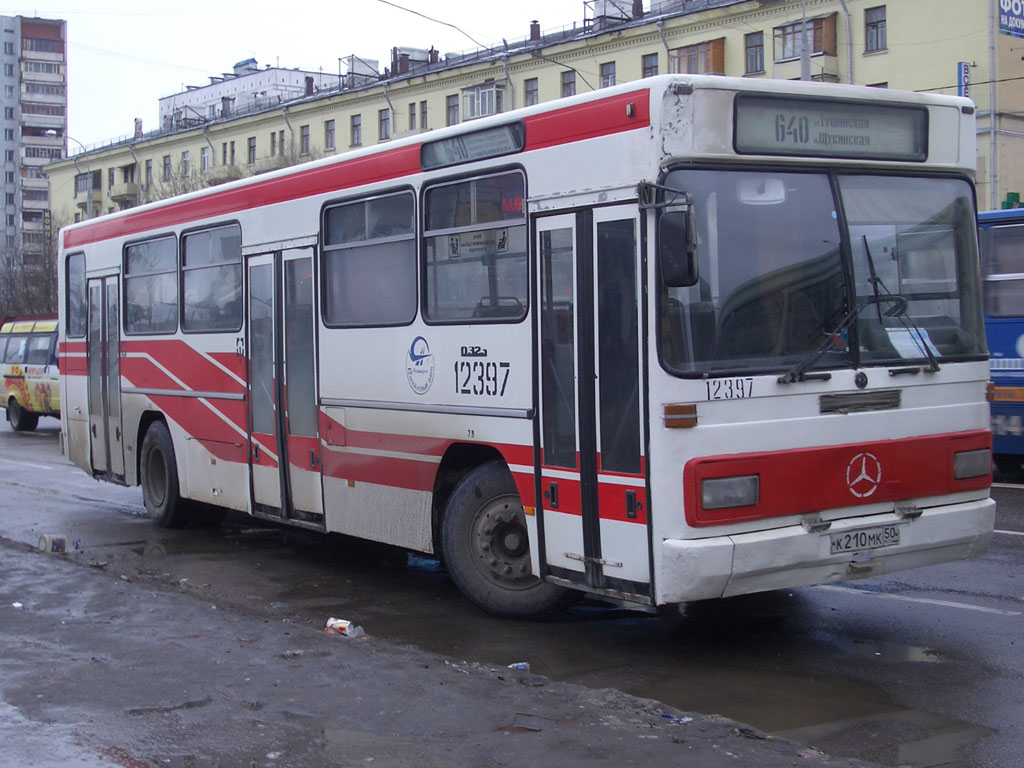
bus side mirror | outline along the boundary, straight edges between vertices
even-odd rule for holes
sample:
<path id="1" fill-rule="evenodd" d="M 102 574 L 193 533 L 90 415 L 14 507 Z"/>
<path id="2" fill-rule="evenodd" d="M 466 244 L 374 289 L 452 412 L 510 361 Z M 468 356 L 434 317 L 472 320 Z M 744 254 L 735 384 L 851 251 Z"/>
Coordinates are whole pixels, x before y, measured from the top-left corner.
<path id="1" fill-rule="evenodd" d="M 685 207 L 676 207 L 663 209 L 658 220 L 658 255 L 662 280 L 667 287 L 686 287 L 695 285 L 698 280 L 698 264 L 696 242 L 696 228 L 692 209 L 689 205 Z"/>

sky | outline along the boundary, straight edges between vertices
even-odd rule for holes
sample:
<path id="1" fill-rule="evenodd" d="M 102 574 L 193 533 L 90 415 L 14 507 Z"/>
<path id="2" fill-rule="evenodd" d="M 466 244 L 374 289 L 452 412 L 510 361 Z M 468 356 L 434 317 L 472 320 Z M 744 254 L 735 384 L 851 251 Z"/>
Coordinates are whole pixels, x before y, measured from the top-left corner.
<path id="1" fill-rule="evenodd" d="M 234 63 L 254 57 L 259 64 L 337 73 L 340 59 L 353 54 L 389 66 L 392 47 L 437 48 L 441 53 L 465 51 L 528 37 L 531 20 L 538 20 L 544 32 L 583 23 L 584 0 L 522 0 L 486 2 L 482 0 L 335 0 L 294 5 L 280 0 L 181 0 L 152 4 L 131 0 L 57 0 L 16 0 L 2 14 L 67 20 L 69 153 L 74 154 L 79 143 L 91 148 L 132 134 L 135 118 L 142 118 L 144 132 L 158 128 L 158 99 L 185 90 L 186 85 L 207 85 L 210 77 L 231 71 Z"/>

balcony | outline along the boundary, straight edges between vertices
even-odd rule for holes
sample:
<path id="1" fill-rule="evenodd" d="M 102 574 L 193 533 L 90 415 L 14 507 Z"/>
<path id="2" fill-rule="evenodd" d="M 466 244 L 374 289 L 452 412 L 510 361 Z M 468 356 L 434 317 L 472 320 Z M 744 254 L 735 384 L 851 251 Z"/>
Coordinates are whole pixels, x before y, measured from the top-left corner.
<path id="1" fill-rule="evenodd" d="M 810 57 L 810 76 L 813 81 L 824 82 L 839 82 L 838 56 L 823 54 L 815 54 Z M 801 64 L 800 59 L 788 59 L 783 61 L 776 61 L 773 65 L 772 77 L 776 79 L 798 80 L 801 76 Z"/>
<path id="2" fill-rule="evenodd" d="M 40 200 L 22 199 L 22 211 L 46 211 L 49 207 L 49 200 Z"/>
<path id="3" fill-rule="evenodd" d="M 134 182 L 115 183 L 109 190 L 109 197 L 122 208 L 137 205 L 139 201 L 140 185 Z"/>
<path id="4" fill-rule="evenodd" d="M 82 212 L 87 214 L 91 208 L 94 215 L 102 211 L 103 198 L 102 195 L 102 190 L 97 187 L 88 192 L 76 192 L 75 197 L 75 204 Z"/>

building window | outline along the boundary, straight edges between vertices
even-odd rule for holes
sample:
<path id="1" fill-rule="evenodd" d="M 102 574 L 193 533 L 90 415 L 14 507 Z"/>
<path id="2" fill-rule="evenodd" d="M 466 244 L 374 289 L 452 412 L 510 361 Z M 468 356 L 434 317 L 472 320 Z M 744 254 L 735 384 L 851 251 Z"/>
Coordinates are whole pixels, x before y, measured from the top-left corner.
<path id="1" fill-rule="evenodd" d="M 285 151 L 285 143 L 284 130 L 280 130 L 278 134 L 278 140 L 279 154 L 284 157 Z"/>
<path id="2" fill-rule="evenodd" d="M 230 164 L 235 166 L 235 157 L 236 159 L 235 150 L 235 142 L 230 140 L 229 144 Z"/>
<path id="3" fill-rule="evenodd" d="M 608 87 L 616 85 L 616 67 L 615 62 L 608 62 L 600 64 L 600 77 L 601 87 Z"/>
<path id="4" fill-rule="evenodd" d="M 361 146 L 362 142 L 361 133 L 361 115 L 357 114 L 350 117 L 350 146 Z"/>
<path id="5" fill-rule="evenodd" d="M 308 124 L 300 126 L 300 156 L 308 156 L 310 153 L 310 127 Z"/>
<path id="6" fill-rule="evenodd" d="M 152 159 L 147 159 L 145 162 L 145 185 L 148 187 L 152 185 L 153 181 L 153 163 Z"/>
<path id="7" fill-rule="evenodd" d="M 531 78 L 524 81 L 524 106 L 531 106 L 539 103 L 539 82 L 537 78 Z"/>
<path id="8" fill-rule="evenodd" d="M 745 35 L 745 74 L 763 73 L 765 71 L 764 66 L 764 47 L 763 32 L 756 32 Z"/>
<path id="9" fill-rule="evenodd" d="M 386 108 L 378 111 L 378 128 L 379 126 L 378 137 L 379 141 L 389 140 L 391 136 L 391 118 L 390 109 Z"/>
<path id="10" fill-rule="evenodd" d="M 252 166 L 256 161 L 256 137 L 249 137 L 247 140 L 247 163 Z"/>
<path id="11" fill-rule="evenodd" d="M 865 35 L 867 52 L 887 50 L 886 19 L 886 9 L 884 5 L 879 7 L 865 9 Z"/>
<path id="12" fill-rule="evenodd" d="M 835 55 L 836 49 L 836 31 L 835 14 L 827 17 L 807 20 L 807 30 L 806 34 L 807 42 L 810 47 L 810 55 L 822 54 Z M 774 61 L 782 61 L 798 58 L 802 51 L 801 40 L 803 36 L 803 22 L 798 22 L 774 29 Z"/>
<path id="13" fill-rule="evenodd" d="M 410 132 L 416 130 L 416 103 L 414 102 L 408 105 L 408 128 Z"/>
<path id="14" fill-rule="evenodd" d="M 679 74 L 724 74 L 724 50 L 725 38 L 720 38 L 715 40 L 670 50 L 668 60 L 668 68 L 670 73 Z"/>
<path id="15" fill-rule="evenodd" d="M 209 171 L 212 165 L 212 154 L 209 146 L 205 146 L 201 148 L 201 172 L 205 173 Z"/>
<path id="16" fill-rule="evenodd" d="M 564 97 L 575 95 L 576 91 L 576 74 L 574 70 L 569 70 L 561 72 L 561 96 Z"/>
<path id="17" fill-rule="evenodd" d="M 163 155 L 163 173 L 162 177 L 163 181 L 168 182 L 171 180 L 171 155 Z"/>
<path id="18" fill-rule="evenodd" d="M 278 154 L 277 139 L 277 131 L 271 133 L 271 143 L 270 154 L 272 158 Z"/>
<path id="19" fill-rule="evenodd" d="M 326 150 L 335 150 L 335 120 L 326 120 L 324 126 L 324 130 L 325 134 L 324 139 L 324 145 Z"/>
<path id="20" fill-rule="evenodd" d="M 428 101 L 420 101 L 420 131 L 428 131 Z"/>
<path id="21" fill-rule="evenodd" d="M 222 165 L 228 165 L 228 145 L 225 141 L 222 145 Z"/>
<path id="22" fill-rule="evenodd" d="M 645 78 L 657 76 L 659 73 L 659 58 L 657 53 L 650 54 L 642 55 L 642 77 Z"/>
<path id="23" fill-rule="evenodd" d="M 450 95 L 446 97 L 446 125 L 450 126 L 459 123 L 459 95 Z"/>
<path id="24" fill-rule="evenodd" d="M 469 120 L 502 112 L 504 108 L 503 100 L 504 92 L 503 88 L 492 82 L 483 85 L 463 90 L 463 119 Z"/>
<path id="25" fill-rule="evenodd" d="M 182 172 L 183 176 L 188 176 L 191 170 L 190 161 L 190 152 L 186 150 L 182 152 L 181 164 L 182 166 Z"/>

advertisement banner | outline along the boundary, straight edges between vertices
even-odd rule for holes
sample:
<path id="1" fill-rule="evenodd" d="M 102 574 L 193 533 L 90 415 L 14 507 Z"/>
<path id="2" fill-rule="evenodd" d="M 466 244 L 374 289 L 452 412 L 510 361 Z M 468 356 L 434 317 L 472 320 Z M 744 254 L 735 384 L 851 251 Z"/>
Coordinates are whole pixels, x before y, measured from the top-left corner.
<path id="1" fill-rule="evenodd" d="M 999 0 L 999 33 L 1011 35 L 1017 37 L 1024 37 L 1024 0 Z"/>

